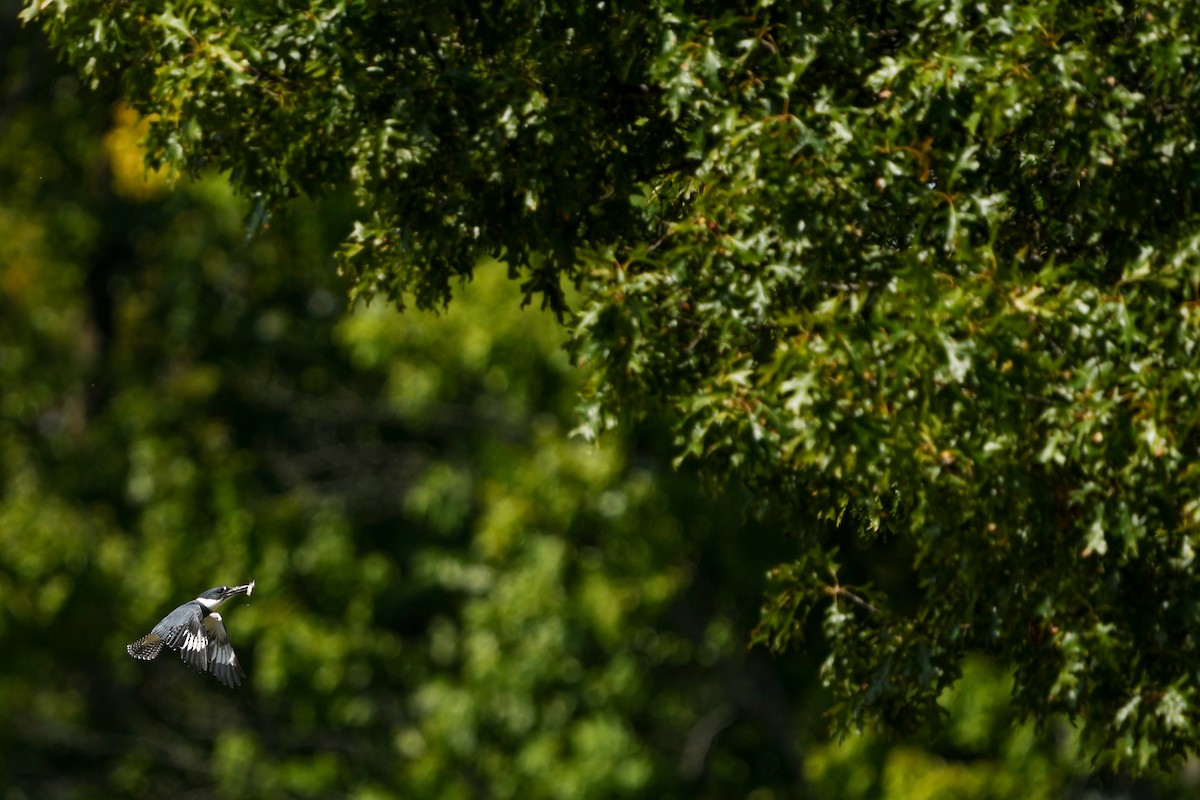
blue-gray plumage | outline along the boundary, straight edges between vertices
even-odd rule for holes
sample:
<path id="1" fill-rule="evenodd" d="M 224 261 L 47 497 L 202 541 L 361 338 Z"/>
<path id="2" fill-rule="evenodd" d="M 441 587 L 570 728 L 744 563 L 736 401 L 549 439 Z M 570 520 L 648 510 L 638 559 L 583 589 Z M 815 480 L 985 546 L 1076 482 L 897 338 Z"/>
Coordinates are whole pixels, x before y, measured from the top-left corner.
<path id="1" fill-rule="evenodd" d="M 201 672 L 209 671 L 226 686 L 235 687 L 241 684 L 244 673 L 230 644 L 222 618 L 217 609 L 234 596 L 253 593 L 255 581 L 239 586 L 221 586 L 208 590 L 195 599 L 179 606 L 163 618 L 150 633 L 127 646 L 128 653 L 136 659 L 152 660 L 159 654 L 164 646 L 179 651 L 183 661 Z"/>

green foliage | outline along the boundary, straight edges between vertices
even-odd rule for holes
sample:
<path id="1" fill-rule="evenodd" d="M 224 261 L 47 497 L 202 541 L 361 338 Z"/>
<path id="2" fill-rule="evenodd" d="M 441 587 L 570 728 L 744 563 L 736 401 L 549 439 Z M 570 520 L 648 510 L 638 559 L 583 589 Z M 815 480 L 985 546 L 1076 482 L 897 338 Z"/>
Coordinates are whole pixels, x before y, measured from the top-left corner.
<path id="1" fill-rule="evenodd" d="M 165 193 L 161 175 L 142 183 L 136 119 L 55 67 L 28 33 L 0 55 L 16 81 L 1 85 L 0 230 L 11 247 L 0 265 L 0 653 L 0 776 L 12 797 L 281 796 L 726 796 L 758 790 L 784 797 L 803 782 L 801 698 L 813 683 L 746 653 L 736 632 L 749 627 L 761 571 L 780 555 L 768 531 L 740 526 L 742 500 L 699 498 L 691 479 L 669 474 L 653 428 L 596 447 L 568 438 L 579 383 L 552 317 L 516 308 L 519 300 L 498 264 L 481 264 L 478 279 L 446 315 L 399 317 L 383 306 L 346 314 L 327 253 L 350 224 L 345 201 L 298 205 L 250 242 L 243 233 L 247 208 L 216 175 Z M 259 581 L 255 596 L 225 614 L 249 682 L 233 693 L 169 657 L 135 663 L 123 648 L 181 599 L 238 576 Z M 0 41 L 12 42 L 13 20 L 0 17 Z M 736 560 L 724 533 L 739 533 Z"/>
<path id="2" fill-rule="evenodd" d="M 93 84 L 117 81 L 136 109 L 151 116 L 151 162 L 179 170 L 228 169 L 257 226 L 287 198 L 353 189 L 358 203 L 338 256 L 356 296 L 438 307 L 486 255 L 498 257 L 555 311 L 566 312 L 565 280 L 577 284 L 571 351 L 591 372 L 581 431 L 595 436 L 622 420 L 661 410 L 672 420 L 678 454 L 719 485 L 742 481 L 793 546 L 755 637 L 784 649 L 818 612 L 831 650 L 822 675 L 841 703 L 843 727 L 875 722 L 906 732 L 932 720 L 967 651 L 990 653 L 1014 671 L 1014 708 L 1038 719 L 1073 718 L 1093 753 L 1135 770 L 1168 763 L 1195 748 L 1200 612 L 1193 561 L 1200 518 L 1196 376 L 1198 75 L 1192 2 L 890 2 L 581 4 L 376 3 L 224 4 L 204 0 L 164 6 L 59 0 L 29 3 L 25 11 Z M 132 413 L 128 425 L 143 432 L 129 464 L 140 469 L 145 534 L 176 528 L 190 518 L 196 475 L 184 453 L 238 455 L 218 424 L 210 438 L 191 441 L 170 420 Z M 554 744 L 629 753 L 610 717 L 584 714 Z M 185 367 L 166 386 L 181 412 L 208 392 L 237 395 L 244 384 Z M 416 414 L 450 384 L 440 375 L 389 376 L 392 389 Z M 533 536 L 506 551 L 543 578 L 568 568 Z M 162 332 L 187 364 L 196 330 L 169 313 Z M 403 365 L 407 354 L 367 340 L 349 347 L 356 357 Z M 436 505 L 462 464 L 452 464 L 409 502 Z M 472 522 L 471 513 L 437 511 L 428 524 L 445 529 Z M 615 479 L 576 487 L 580 497 L 627 490 Z M 288 322 L 279 310 L 254 323 L 266 338 Z M 630 789 L 647 773 L 637 766 L 609 777 Z M 70 326 L 51 315 L 43 348 Z M 281 501 L 280 526 L 308 515 Z M 618 580 L 584 592 L 620 594 Z M 369 584 L 357 587 L 364 607 L 376 599 Z M 312 564 L 347 554 L 316 549 Z M 249 551 L 242 527 L 227 534 Z M 445 650 L 460 652 L 457 626 Z M 903 575 L 882 563 L 898 555 Z"/>
<path id="3" fill-rule="evenodd" d="M 655 41 L 643 15 L 609 11 L 602 4 L 510 5 L 486 10 L 429 2 L 393 6 L 362 2 L 287 8 L 273 3 L 219 4 L 189 2 L 152 11 L 138 5 L 30 4 L 25 19 L 39 19 L 67 47 L 67 55 L 95 85 L 116 73 L 140 112 L 157 115 L 150 134 L 151 160 L 186 172 L 210 166 L 229 171 L 242 192 L 255 201 L 254 222 L 297 193 L 317 194 L 354 183 L 362 212 L 340 252 L 340 266 L 355 278 L 357 296 L 383 294 L 401 306 L 409 294 L 426 307 L 449 300 L 452 278 L 471 275 L 481 256 L 503 254 L 511 269 L 526 271 L 526 297 L 539 292 L 556 311 L 565 310 L 559 275 L 578 276 L 574 255 L 576 245 L 598 237 L 607 239 L 636 222 L 629 199 L 640 176 L 652 174 L 671 154 L 671 119 L 655 107 L 654 93 L 638 82 Z"/>

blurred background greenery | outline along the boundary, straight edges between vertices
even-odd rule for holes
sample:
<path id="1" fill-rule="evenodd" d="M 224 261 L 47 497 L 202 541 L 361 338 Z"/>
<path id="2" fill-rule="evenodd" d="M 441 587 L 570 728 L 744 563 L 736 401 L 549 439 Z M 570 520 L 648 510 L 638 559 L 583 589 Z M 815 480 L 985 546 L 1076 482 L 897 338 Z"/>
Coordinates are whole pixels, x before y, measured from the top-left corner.
<path id="1" fill-rule="evenodd" d="M 217 175 L 175 186 L 142 167 L 138 120 L 113 97 L 85 90 L 15 18 L 15 3 L 0 4 L 0 582 L 0 785 L 6 798 L 199 797 L 570 797 L 1075 798 L 1191 796 L 1200 778 L 1193 767 L 1153 782 L 1092 773 L 1066 723 L 1039 729 L 1010 715 L 1007 678 L 985 660 L 971 660 L 938 732 L 900 743 L 865 734 L 840 743 L 827 740 L 819 651 L 774 659 L 745 646 L 763 594 L 765 569 L 789 557 L 769 519 L 756 519 L 745 496 L 707 494 L 689 472 L 672 470 L 666 432 L 652 422 L 628 427 L 595 447 L 571 438 L 579 377 L 562 350 L 563 333 L 552 316 L 519 308 L 520 295 L 498 265 L 486 265 L 443 315 L 399 314 L 387 306 L 348 309 L 329 255 L 348 225 L 348 199 L 296 206 L 253 239 L 245 237 L 246 207 Z M 170 654 L 147 665 L 123 650 L 172 607 L 212 585 L 254 578 L 259 588 L 225 616 L 250 680 L 237 692 L 190 671 Z M 882 585 L 903 586 L 879 550 L 844 556 Z"/>

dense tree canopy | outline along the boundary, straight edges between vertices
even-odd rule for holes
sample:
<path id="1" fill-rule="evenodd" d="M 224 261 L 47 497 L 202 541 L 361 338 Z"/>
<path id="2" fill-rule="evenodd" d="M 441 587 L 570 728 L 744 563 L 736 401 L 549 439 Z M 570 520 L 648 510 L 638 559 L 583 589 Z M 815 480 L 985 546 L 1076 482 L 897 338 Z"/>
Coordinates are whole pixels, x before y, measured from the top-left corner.
<path id="1" fill-rule="evenodd" d="M 570 323 L 574 358 L 592 376 L 580 414 L 585 435 L 652 412 L 666 412 L 678 454 L 718 485 L 744 484 L 786 548 L 755 639 L 780 650 L 795 642 L 816 610 L 830 649 L 822 670 L 849 723 L 873 721 L 905 731 L 929 718 L 970 651 L 993 655 L 1011 668 L 1018 712 L 1071 717 L 1103 756 L 1139 767 L 1191 751 L 1196 740 L 1200 609 L 1192 543 L 1200 533 L 1200 415 L 1195 365 L 1200 285 L 1197 10 L 1191 2 L 941 2 L 541 3 L 178 3 L 156 8 L 97 0 L 30 2 L 25 12 L 94 86 L 116 86 L 150 120 L 150 163 L 183 172 L 226 170 L 258 227 L 292 198 L 353 191 L 357 202 L 337 259 L 358 297 L 437 307 L 490 256 Z M 902 562 L 908 571 L 876 575 L 865 552 Z"/>

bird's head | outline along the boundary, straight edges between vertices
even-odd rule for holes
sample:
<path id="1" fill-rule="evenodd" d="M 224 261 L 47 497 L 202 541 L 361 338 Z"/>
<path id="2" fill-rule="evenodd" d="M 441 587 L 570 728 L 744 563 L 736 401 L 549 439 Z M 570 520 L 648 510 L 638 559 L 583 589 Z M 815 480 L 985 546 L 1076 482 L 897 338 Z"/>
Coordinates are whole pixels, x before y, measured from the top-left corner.
<path id="1" fill-rule="evenodd" d="M 210 611 L 214 611 L 231 598 L 243 594 L 250 595 L 256 582 L 252 581 L 248 584 L 235 586 L 220 586 L 207 590 L 196 598 L 196 602 L 202 604 Z"/>

